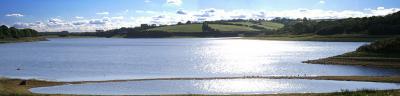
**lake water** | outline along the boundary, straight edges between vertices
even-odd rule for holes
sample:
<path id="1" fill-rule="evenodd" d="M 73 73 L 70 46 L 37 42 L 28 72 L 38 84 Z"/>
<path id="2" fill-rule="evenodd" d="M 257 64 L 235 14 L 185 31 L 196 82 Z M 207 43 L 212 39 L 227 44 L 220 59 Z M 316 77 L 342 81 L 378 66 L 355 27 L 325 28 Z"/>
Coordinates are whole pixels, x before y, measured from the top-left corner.
<path id="1" fill-rule="evenodd" d="M 301 63 L 301 61 L 320 58 L 337 55 L 354 50 L 358 47 L 367 43 L 353 42 L 316 42 L 294 41 L 278 41 L 256 40 L 233 39 L 221 38 L 194 38 L 144 39 L 102 38 L 77 38 L 75 39 L 50 39 L 50 41 L 23 43 L 0 44 L 0 76 L 16 78 L 31 78 L 55 81 L 92 81 L 109 80 L 155 78 L 201 77 L 249 76 L 315 76 L 338 75 L 342 76 L 359 75 L 390 75 L 399 74 L 400 70 L 393 70 L 352 66 L 305 64 Z"/>
<path id="2" fill-rule="evenodd" d="M 345 81 L 317 80 L 288 79 L 222 79 L 218 80 L 160 80 L 140 81 L 122 82 L 100 83 L 87 84 L 67 85 L 50 87 L 34 88 L 30 90 L 35 93 L 58 94 L 79 94 L 102 95 L 149 95 L 182 94 L 265 94 L 288 93 L 311 93 L 332 92 L 336 92 L 340 91 L 344 89 L 352 91 L 363 89 L 365 88 L 379 90 L 400 88 L 400 84 L 386 83 L 363 82 Z"/>

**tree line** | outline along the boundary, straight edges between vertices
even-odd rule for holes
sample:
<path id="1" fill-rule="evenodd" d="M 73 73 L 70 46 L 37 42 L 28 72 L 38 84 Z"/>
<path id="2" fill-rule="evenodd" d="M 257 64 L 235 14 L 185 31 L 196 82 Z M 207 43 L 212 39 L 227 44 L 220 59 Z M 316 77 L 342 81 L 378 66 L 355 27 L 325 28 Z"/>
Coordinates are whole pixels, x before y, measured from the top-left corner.
<path id="1" fill-rule="evenodd" d="M 296 34 L 314 34 L 323 35 L 346 34 L 358 34 L 381 35 L 395 35 L 400 34 L 400 12 L 395 13 L 384 16 L 377 16 L 357 18 L 335 19 L 329 20 L 331 19 L 319 20 L 312 20 L 307 18 L 294 20 L 282 18 L 277 18 L 271 21 L 280 22 L 286 25 L 285 26 L 284 28 L 280 30 L 282 32 Z"/>
<path id="2" fill-rule="evenodd" d="M 24 37 L 34 37 L 38 36 L 38 31 L 31 29 L 28 28 L 24 29 L 18 29 L 14 27 L 10 27 L 10 28 L 4 25 L 3 25 L 1 26 L 0 27 L 0 39 L 14 38 L 16 39 Z"/>

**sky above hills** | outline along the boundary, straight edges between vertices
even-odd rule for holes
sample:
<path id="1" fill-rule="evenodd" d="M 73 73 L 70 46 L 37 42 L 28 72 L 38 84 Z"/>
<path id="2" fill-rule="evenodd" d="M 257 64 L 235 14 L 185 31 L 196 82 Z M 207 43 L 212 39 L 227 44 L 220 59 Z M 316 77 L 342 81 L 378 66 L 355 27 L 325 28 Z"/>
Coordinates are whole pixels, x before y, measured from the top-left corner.
<path id="1" fill-rule="evenodd" d="M 98 30 L 106 30 L 123 27 L 134 27 L 144 23 L 149 24 L 176 24 L 177 22 L 196 21 L 208 21 L 234 19 L 269 19 L 277 17 L 297 18 L 301 18 L 305 17 L 315 19 L 332 19 L 354 17 L 379 16 L 388 14 L 400 11 L 400 0 L 0 0 L 0 24 L 3 25 L 13 26 L 19 28 L 32 28 L 41 31 L 63 31 L 63 30 L 79 32 Z"/>

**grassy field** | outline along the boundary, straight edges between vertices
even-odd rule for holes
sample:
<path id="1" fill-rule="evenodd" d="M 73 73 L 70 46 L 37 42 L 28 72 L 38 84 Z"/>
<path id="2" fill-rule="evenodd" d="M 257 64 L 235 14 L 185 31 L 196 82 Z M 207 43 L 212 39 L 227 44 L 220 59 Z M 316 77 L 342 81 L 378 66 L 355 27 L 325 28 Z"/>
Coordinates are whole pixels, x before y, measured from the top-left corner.
<path id="1" fill-rule="evenodd" d="M 327 36 L 319 35 L 287 35 L 283 34 L 281 35 L 270 35 L 258 37 L 247 37 L 244 39 L 250 39 L 267 40 L 271 40 L 290 41 L 317 41 L 336 42 L 371 42 L 388 38 L 394 37 L 395 36 L 384 35 L 380 36 L 362 35 L 355 35 L 357 34 L 349 35 L 325 35 Z"/>
<path id="2" fill-rule="evenodd" d="M 234 24 L 239 24 L 244 25 L 251 26 L 255 25 L 254 26 L 264 27 L 262 28 L 274 30 L 279 29 L 284 27 L 284 25 L 279 23 L 269 22 L 262 22 L 261 24 L 257 24 L 250 22 L 228 22 Z"/>
<path id="3" fill-rule="evenodd" d="M 261 23 L 264 27 L 264 28 L 276 30 L 277 29 L 283 28 L 285 26 L 283 24 L 271 22 L 263 22 Z"/>
<path id="4" fill-rule="evenodd" d="M 23 42 L 27 42 L 42 41 L 46 41 L 48 40 L 44 37 L 25 37 L 23 38 L 16 39 L 14 38 L 4 39 L 0 39 L 0 43 L 10 43 Z"/>
<path id="5" fill-rule="evenodd" d="M 156 30 L 170 32 L 202 32 L 202 24 L 187 24 L 185 25 L 179 25 L 169 26 L 159 27 L 151 29 L 148 30 Z"/>
<path id="6" fill-rule="evenodd" d="M 177 25 L 160 27 L 149 29 L 147 30 L 154 30 L 170 32 L 202 32 L 202 24 L 186 24 L 184 25 Z M 210 27 L 214 29 L 216 29 L 223 32 L 229 32 L 240 31 L 244 32 L 249 31 L 249 32 L 256 31 L 261 31 L 250 27 L 242 26 L 231 25 L 215 24 L 209 24 Z M 255 25 L 256 26 L 262 27 L 266 29 L 279 29 L 283 27 L 284 25 L 282 24 L 270 22 L 263 22 L 260 24 L 256 24 L 249 22 L 230 22 L 230 23 L 246 25 L 251 26 Z"/>
<path id="7" fill-rule="evenodd" d="M 248 27 L 243 26 L 229 25 L 213 24 L 209 24 L 210 27 L 214 29 L 216 29 L 223 32 L 239 32 L 237 31 L 242 32 L 244 32 L 251 31 L 249 32 L 254 31 L 259 31 L 259 30 Z"/>

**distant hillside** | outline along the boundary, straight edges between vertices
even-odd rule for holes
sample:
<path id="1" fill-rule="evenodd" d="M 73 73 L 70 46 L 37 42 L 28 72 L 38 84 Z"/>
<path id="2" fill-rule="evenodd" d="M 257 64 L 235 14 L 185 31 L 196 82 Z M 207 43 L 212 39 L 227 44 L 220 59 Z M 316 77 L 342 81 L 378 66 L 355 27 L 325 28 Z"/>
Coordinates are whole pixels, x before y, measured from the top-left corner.
<path id="1" fill-rule="evenodd" d="M 202 24 L 187 24 L 183 25 L 175 25 L 167 26 L 159 27 L 148 29 L 150 31 L 158 31 L 173 32 L 202 32 Z"/>
<path id="2" fill-rule="evenodd" d="M 242 26 L 231 25 L 215 24 L 209 24 L 209 26 L 213 29 L 218 30 L 220 32 L 236 32 L 234 31 L 239 32 L 250 32 L 259 31 L 261 30 L 254 29 L 250 27 Z"/>
<path id="3" fill-rule="evenodd" d="M 262 28 L 260 29 L 271 30 L 276 30 L 281 28 L 285 25 L 279 23 L 265 22 L 260 23 L 262 24 L 258 24 L 250 22 L 222 22 L 224 23 L 219 22 L 215 23 L 216 22 L 211 22 L 209 25 L 209 27 L 216 31 L 221 32 L 249 32 L 264 31 L 259 29 L 253 28 L 253 26 L 257 26 Z M 204 32 L 202 28 L 203 25 L 201 24 L 184 24 L 182 25 L 171 25 L 159 27 L 148 29 L 148 31 L 155 31 L 174 32 Z"/>
<path id="4" fill-rule="evenodd" d="M 97 32 L 88 35 L 97 36 L 103 36 L 110 37 L 117 35 L 137 38 L 144 37 L 159 37 L 182 36 L 190 36 L 213 37 L 217 37 L 248 36 L 246 37 L 277 35 L 311 35 L 309 36 L 318 35 L 348 35 L 350 36 L 367 35 L 375 36 L 380 35 L 400 35 L 400 12 L 395 13 L 384 16 L 379 16 L 356 18 L 334 19 L 330 19 L 318 20 L 306 18 L 300 19 L 276 18 L 271 20 L 259 19 L 257 20 L 253 19 L 243 20 L 245 19 L 222 20 L 214 21 L 196 22 L 188 21 L 185 23 L 179 22 L 175 25 L 167 25 L 145 24 L 140 24 L 142 25 L 137 27 L 131 28 L 123 28 L 110 30 L 103 32 Z"/>
<path id="5" fill-rule="evenodd" d="M 284 27 L 284 25 L 280 23 L 276 23 L 267 21 L 263 22 L 258 22 L 260 23 L 251 22 L 228 22 L 234 24 L 239 24 L 247 26 L 251 27 L 249 26 L 255 26 L 263 28 L 272 30 L 276 30 L 280 29 Z"/>

